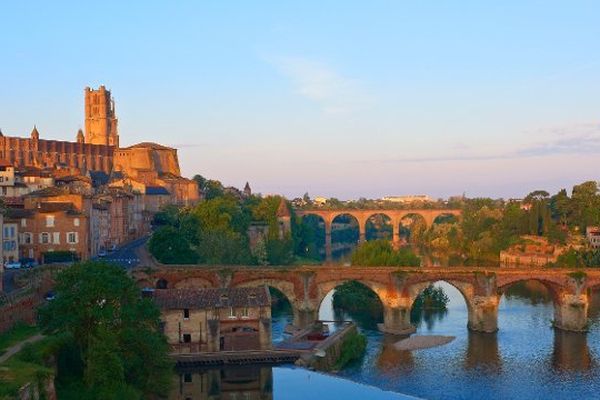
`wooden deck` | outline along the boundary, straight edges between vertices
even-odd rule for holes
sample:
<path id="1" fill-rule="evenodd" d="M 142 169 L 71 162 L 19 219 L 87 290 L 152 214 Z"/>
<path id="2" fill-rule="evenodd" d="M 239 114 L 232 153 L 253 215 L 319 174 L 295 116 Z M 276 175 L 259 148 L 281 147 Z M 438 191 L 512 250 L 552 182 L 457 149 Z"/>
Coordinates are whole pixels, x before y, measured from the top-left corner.
<path id="1" fill-rule="evenodd" d="M 281 364 L 294 363 L 299 357 L 299 353 L 292 351 L 268 350 L 254 350 L 250 351 L 240 351 L 230 352 L 226 351 L 218 352 L 209 352 L 182 354 L 173 354 L 171 355 L 175 360 L 178 367 L 220 366 L 225 365 L 265 364 Z"/>

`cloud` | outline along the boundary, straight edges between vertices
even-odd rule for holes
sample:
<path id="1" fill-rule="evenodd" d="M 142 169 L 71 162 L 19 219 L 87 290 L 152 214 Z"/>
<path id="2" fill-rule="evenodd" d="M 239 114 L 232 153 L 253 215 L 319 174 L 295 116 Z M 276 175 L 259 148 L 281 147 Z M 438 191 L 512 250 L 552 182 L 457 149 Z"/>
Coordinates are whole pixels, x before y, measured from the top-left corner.
<path id="1" fill-rule="evenodd" d="M 553 139 L 533 144 L 517 151 L 517 155 L 524 156 L 540 156 L 562 154 L 595 154 L 600 153 L 600 123 L 585 123 L 539 130 L 536 132 L 553 136 Z"/>
<path id="2" fill-rule="evenodd" d="M 299 57 L 286 57 L 275 59 L 271 61 L 279 71 L 290 79 L 296 93 L 320 105 L 323 111 L 327 113 L 346 113 L 362 109 L 372 104 L 373 99 L 356 79 L 346 78 L 324 63 Z"/>
<path id="3" fill-rule="evenodd" d="M 390 159 L 372 160 L 362 160 L 358 163 L 426 163 L 441 162 L 474 161 L 506 160 L 536 157 L 545 157 L 559 155 L 600 155 L 600 123 L 596 122 L 538 129 L 532 132 L 538 135 L 549 136 L 547 140 L 525 145 L 515 149 L 497 153 L 470 153 L 460 152 L 438 156 L 410 157 L 402 157 Z M 452 147 L 456 151 L 469 150 L 468 145 L 463 148 L 460 144 Z"/>

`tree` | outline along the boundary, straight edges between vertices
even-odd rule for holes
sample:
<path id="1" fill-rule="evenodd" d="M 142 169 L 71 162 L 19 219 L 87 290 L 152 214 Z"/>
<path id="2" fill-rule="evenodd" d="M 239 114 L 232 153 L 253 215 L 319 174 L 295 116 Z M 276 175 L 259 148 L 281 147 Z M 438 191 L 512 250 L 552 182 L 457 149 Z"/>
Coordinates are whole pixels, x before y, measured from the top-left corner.
<path id="1" fill-rule="evenodd" d="M 134 282 L 123 269 L 115 265 L 101 262 L 86 262 L 76 264 L 60 273 L 56 280 L 56 298 L 40 309 L 40 324 L 47 335 L 64 335 L 70 338 L 71 347 L 79 356 L 84 366 L 81 378 L 88 391 L 79 397 L 86 399 L 129 399 L 159 395 L 165 395 L 169 387 L 172 366 L 167 355 L 167 344 L 159 329 L 159 311 L 150 299 L 142 298 Z"/>
<path id="2" fill-rule="evenodd" d="M 598 194 L 598 184 L 594 181 L 588 181 L 573 187 L 571 200 L 573 225 L 577 226 L 583 233 L 587 226 L 598 225 L 600 222 L 600 197 Z"/>
<path id="3" fill-rule="evenodd" d="M 363 243 L 356 248 L 352 254 L 351 259 L 353 265 L 368 266 L 420 266 L 420 258 L 418 257 L 408 249 L 404 248 L 399 250 L 394 250 L 390 242 L 385 240 L 374 240 Z"/>
<path id="4" fill-rule="evenodd" d="M 557 194 L 551 197 L 550 202 L 550 206 L 553 218 L 558 221 L 561 226 L 565 227 L 568 225 L 570 217 L 572 211 L 571 206 L 571 199 L 569 198 L 565 189 L 561 189 Z"/>
<path id="5" fill-rule="evenodd" d="M 164 226 L 153 233 L 149 241 L 148 247 L 153 256 L 160 262 L 166 264 L 195 264 L 198 260 L 198 256 L 181 230 L 171 226 Z"/>

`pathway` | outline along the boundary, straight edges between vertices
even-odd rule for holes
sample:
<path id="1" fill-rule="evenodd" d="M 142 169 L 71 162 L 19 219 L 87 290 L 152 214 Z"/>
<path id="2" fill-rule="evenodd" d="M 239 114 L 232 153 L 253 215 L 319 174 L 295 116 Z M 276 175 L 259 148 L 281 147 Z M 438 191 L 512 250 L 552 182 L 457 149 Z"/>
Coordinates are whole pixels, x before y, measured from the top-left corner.
<path id="1" fill-rule="evenodd" d="M 37 334 L 16 344 L 8 348 L 0 357 L 0 365 L 6 361 L 15 354 L 19 352 L 25 345 L 31 343 L 35 343 L 45 337 L 41 334 Z"/>

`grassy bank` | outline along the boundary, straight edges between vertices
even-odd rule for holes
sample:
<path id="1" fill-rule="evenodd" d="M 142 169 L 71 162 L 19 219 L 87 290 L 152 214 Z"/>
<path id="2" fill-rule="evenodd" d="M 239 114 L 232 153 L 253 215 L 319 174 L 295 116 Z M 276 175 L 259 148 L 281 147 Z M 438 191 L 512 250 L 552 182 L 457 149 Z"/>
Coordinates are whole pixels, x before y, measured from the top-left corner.
<path id="1" fill-rule="evenodd" d="M 41 386 L 48 378 L 53 376 L 54 372 L 52 368 L 48 366 L 49 362 L 56 350 L 57 344 L 55 338 L 44 338 L 38 342 L 25 345 L 22 350 L 0 365 L 0 400 L 14 399 L 18 394 L 19 390 L 28 383 Z M 24 334 L 25 329 L 19 329 L 18 331 Z M 33 333 L 38 333 L 36 329 Z M 40 390 L 40 395 L 44 392 Z"/>
<path id="2" fill-rule="evenodd" d="M 8 331 L 0 335 L 0 355 L 4 354 L 8 348 L 38 333 L 39 331 L 37 327 L 24 324 L 25 323 L 18 323 L 12 328 Z"/>

